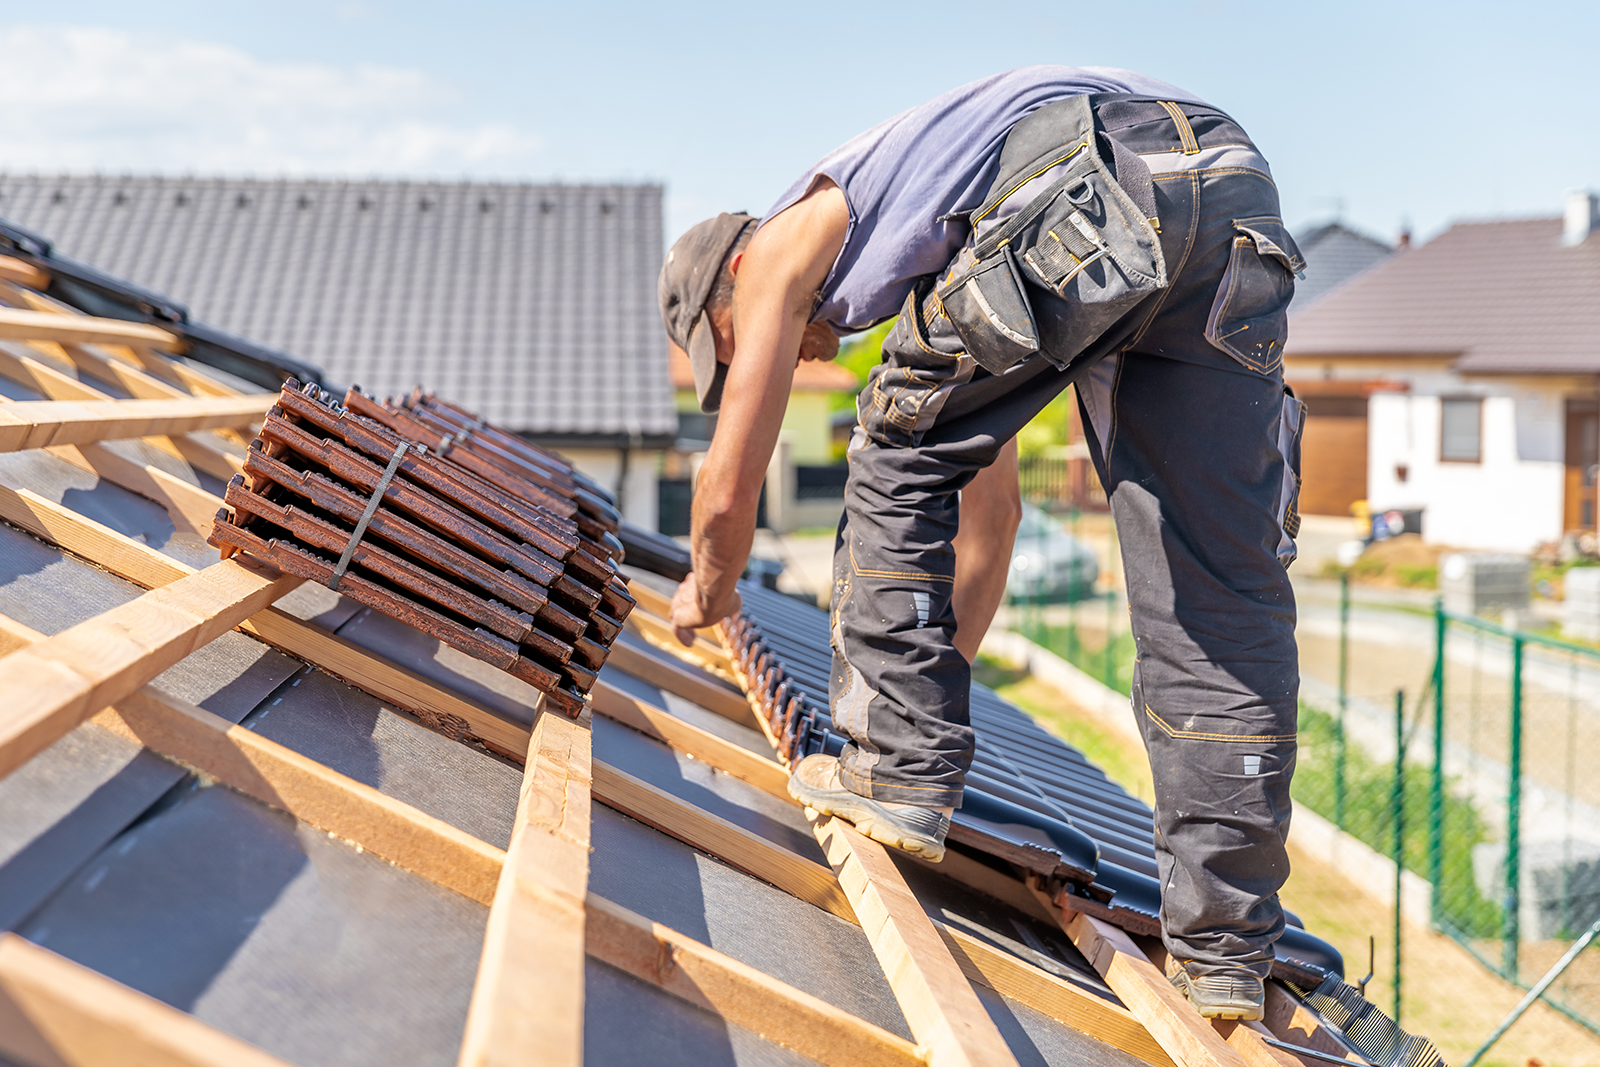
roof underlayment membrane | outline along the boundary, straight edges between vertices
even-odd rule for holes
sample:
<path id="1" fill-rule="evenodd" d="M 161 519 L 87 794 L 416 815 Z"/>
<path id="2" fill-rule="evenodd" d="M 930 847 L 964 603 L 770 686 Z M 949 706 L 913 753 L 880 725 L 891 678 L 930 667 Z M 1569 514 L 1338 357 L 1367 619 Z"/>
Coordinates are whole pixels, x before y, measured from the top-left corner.
<path id="1" fill-rule="evenodd" d="M 97 705 L 0 780 L 0 1022 L 18 995 L 3 962 L 10 932 L 76 966 L 90 990 L 99 975 L 300 1067 L 457 1063 L 474 1006 L 490 977 L 482 970 L 500 906 L 424 876 L 353 831 L 333 832 L 256 797 L 261 793 L 166 756 L 92 720 Z M 577 719 L 598 771 L 654 798 L 644 805 L 595 784 L 588 826 L 590 908 L 607 901 L 790 988 L 769 1005 L 776 1017 L 807 996 L 917 1058 L 940 1064 L 950 1049 L 918 1031 L 928 1007 L 863 926 L 763 876 L 727 840 L 828 878 L 824 892 L 856 891 L 801 808 L 705 754 L 720 746 L 781 775 L 772 744 L 730 680 L 650 641 L 647 596 L 671 591 L 664 575 L 624 566 L 642 603 L 600 674 L 600 691 L 680 726 L 646 732 L 598 710 Z M 1082 906 L 1138 896 L 1151 874 L 1150 812 L 1071 748 L 980 685 L 973 688 L 982 771 L 973 790 L 1018 800 L 964 826 L 943 868 L 892 855 L 885 876 L 904 886 L 917 918 L 988 952 L 1026 980 L 1002 994 L 986 980 L 966 981 L 1011 1056 L 1020 1065 L 1175 1063 L 1234 1067 L 1228 1051 L 1164 1058 L 1174 1040 L 1147 1008 L 1118 996 L 1102 948 L 1085 957 L 1060 910 L 1024 889 L 1024 870 L 987 848 L 996 844 L 1045 857 L 1058 840 L 1087 841 L 1094 881 L 1077 888 Z M 431 819 L 463 849 L 517 854 L 524 767 L 401 693 L 376 697 L 359 664 L 404 665 L 414 680 L 512 731 L 540 736 L 541 696 L 532 686 L 344 595 L 307 581 L 272 608 L 339 654 L 290 655 L 241 630 L 225 629 L 149 679 L 149 688 L 295 753 L 351 797 L 366 787 L 414 824 Z M 223 488 L 217 460 L 201 471 L 175 456 L 171 435 L 96 444 L 76 430 L 81 447 L 105 449 L 98 474 L 71 448 L 0 451 L 0 637 L 26 626 L 50 638 L 149 596 L 116 557 L 155 553 L 204 573 L 227 566 L 175 501 L 204 502 Z M 768 1037 L 761 1017 L 709 1009 L 664 979 L 655 985 L 590 949 L 582 965 L 582 1061 L 590 1064 L 783 1065 L 817 1062 Z M 138 364 L 186 382 L 168 362 L 133 352 L 114 374 L 63 344 L 0 338 L 0 431 L 12 412 L 71 391 L 82 366 L 111 400 L 155 388 Z M 826 693 L 826 613 L 750 586 L 746 611 L 791 675 L 811 694 Z M 0 1064 L 57 1062 L 28 1036 L 0 1033 Z M 1323 1026 L 1317 1039 L 1355 1062 L 1426 1063 L 1400 1054 L 1356 1058 Z M 1337 970 L 1337 954 L 1301 932 L 1303 954 Z M 197 431 L 213 456 L 241 454 L 240 441 Z M 826 745 L 826 702 L 811 701 L 813 737 Z M 1315 1062 L 1270 1051 L 1253 1036 L 1252 1054 L 1283 1064 Z M 1044 859 L 1035 884 L 1046 893 L 1065 890 Z M 1154 950 L 1111 929 L 1117 955 Z M 1049 811 L 1061 816 L 1055 838 L 1028 824 Z M 1117 1034 L 1063 1019 L 1119 1019 Z M 167 506 L 112 481 L 158 489 Z M 39 1033 L 70 1044 L 71 1033 L 39 1023 Z M 671 738 L 703 737 L 698 757 Z M 1062 1012 L 1062 998 L 1097 1011 Z M 68 1011 L 93 1012 L 98 993 Z M 63 426 L 81 415 L 51 407 Z M 0 706 L 0 757 L 9 742 Z"/>

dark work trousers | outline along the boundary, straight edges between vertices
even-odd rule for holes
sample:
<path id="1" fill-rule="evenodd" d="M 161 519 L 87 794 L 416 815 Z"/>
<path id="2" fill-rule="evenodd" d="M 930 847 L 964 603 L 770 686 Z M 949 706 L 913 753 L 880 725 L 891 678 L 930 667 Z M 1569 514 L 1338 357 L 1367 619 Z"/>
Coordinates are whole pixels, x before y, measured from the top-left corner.
<path id="1" fill-rule="evenodd" d="M 1155 774 L 1156 849 L 1163 888 L 1162 918 L 1168 950 L 1198 971 L 1268 970 L 1283 920 L 1277 894 L 1289 871 L 1285 849 L 1295 748 L 1298 682 L 1294 599 L 1285 568 L 1292 559 L 1301 407 L 1282 385 L 1281 356 L 1287 306 L 1301 262 L 1279 219 L 1277 194 L 1264 161 L 1234 122 L 1214 109 L 1112 96 L 1093 102 L 1100 130 L 1150 169 L 1168 281 L 1079 352 L 1050 351 L 1051 324 L 1073 312 L 1047 290 L 1029 288 L 1043 343 L 1041 353 L 995 375 L 976 366 L 925 287 L 911 294 L 861 398 L 834 566 L 832 707 L 834 724 L 851 738 L 841 757 L 845 784 L 863 796 L 934 806 L 958 805 L 975 744 L 968 713 L 970 666 L 953 646 L 952 590 L 960 489 L 1063 388 L 1075 382 L 1090 450 L 1110 500 L 1122 548 L 1137 659 L 1132 700 Z"/>

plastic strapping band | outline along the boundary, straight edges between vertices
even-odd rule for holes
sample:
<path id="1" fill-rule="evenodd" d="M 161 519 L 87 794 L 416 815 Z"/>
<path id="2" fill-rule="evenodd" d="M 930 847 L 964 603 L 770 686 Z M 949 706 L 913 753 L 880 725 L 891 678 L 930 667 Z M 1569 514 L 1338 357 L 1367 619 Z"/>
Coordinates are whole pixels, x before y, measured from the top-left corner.
<path id="1" fill-rule="evenodd" d="M 370 522 L 379 506 L 388 485 L 397 471 L 406 453 L 413 446 L 408 442 L 402 442 L 396 449 L 382 475 L 378 481 L 342 555 L 335 567 L 327 586 L 331 591 L 337 589 Z"/>

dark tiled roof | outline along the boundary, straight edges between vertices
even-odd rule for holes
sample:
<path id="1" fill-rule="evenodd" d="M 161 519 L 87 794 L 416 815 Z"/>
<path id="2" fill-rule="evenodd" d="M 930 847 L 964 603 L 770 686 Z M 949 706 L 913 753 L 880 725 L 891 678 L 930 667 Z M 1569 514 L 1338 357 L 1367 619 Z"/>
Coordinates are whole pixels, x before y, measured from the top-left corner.
<path id="1" fill-rule="evenodd" d="M 1338 222 L 1331 222 L 1297 235 L 1296 242 L 1307 262 L 1306 277 L 1297 283 L 1293 307 L 1303 311 L 1319 299 L 1388 256 L 1393 249 L 1383 242 L 1354 230 Z"/>
<path id="2" fill-rule="evenodd" d="M 1571 247 L 1561 244 L 1562 220 L 1554 218 L 1458 224 L 1428 244 L 1398 252 L 1310 307 L 1292 314 L 1287 356 L 1440 354 L 1459 356 L 1454 369 L 1470 373 L 1600 373 L 1600 236 Z"/>
<path id="3" fill-rule="evenodd" d="M 336 384 L 358 384 L 382 397 L 422 383 L 507 428 L 547 435 L 671 435 L 677 423 L 655 296 L 663 243 L 660 185 L 604 186 L 45 176 L 0 174 L 0 216 L 49 236 L 59 251 L 187 303 L 195 317 L 319 363 Z"/>

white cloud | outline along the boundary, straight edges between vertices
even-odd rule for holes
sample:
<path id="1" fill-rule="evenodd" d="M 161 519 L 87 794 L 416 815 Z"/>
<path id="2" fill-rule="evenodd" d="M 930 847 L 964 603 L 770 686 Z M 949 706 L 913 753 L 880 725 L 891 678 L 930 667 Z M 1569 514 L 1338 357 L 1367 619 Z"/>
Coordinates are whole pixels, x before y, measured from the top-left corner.
<path id="1" fill-rule="evenodd" d="M 472 122 L 458 90 L 421 71 L 366 65 L 266 62 L 230 46 L 94 28 L 35 26 L 0 29 L 0 150 L 0 170 L 292 175 L 518 176 L 538 167 L 539 138 L 509 125 Z"/>

